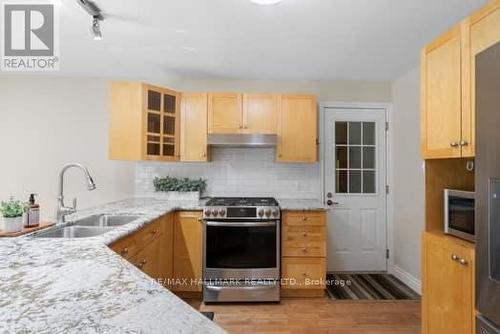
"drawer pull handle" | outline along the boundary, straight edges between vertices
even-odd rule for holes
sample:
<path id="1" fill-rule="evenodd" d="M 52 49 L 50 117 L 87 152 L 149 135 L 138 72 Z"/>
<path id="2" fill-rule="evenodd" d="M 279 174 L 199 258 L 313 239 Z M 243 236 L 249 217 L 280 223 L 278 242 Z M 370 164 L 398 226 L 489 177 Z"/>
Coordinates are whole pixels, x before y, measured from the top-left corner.
<path id="1" fill-rule="evenodd" d="M 158 230 L 156 229 L 150 232 L 154 235 L 158 233 Z"/>
<path id="2" fill-rule="evenodd" d="M 307 275 L 306 271 L 305 273 L 304 271 L 302 274 L 303 277 L 306 277 Z"/>
<path id="3" fill-rule="evenodd" d="M 127 254 L 129 251 L 130 250 L 126 247 L 124 247 L 121 252 L 123 254 Z"/>
<path id="4" fill-rule="evenodd" d="M 136 265 L 139 269 L 142 269 L 147 262 L 146 258 L 145 260 L 144 258 L 141 262 Z"/>
<path id="5" fill-rule="evenodd" d="M 306 237 L 308 236 L 307 232 L 303 232 L 303 236 Z"/>
<path id="6" fill-rule="evenodd" d="M 450 145 L 451 147 L 456 148 L 454 147 L 459 147 L 459 143 L 457 142 L 451 142 Z"/>
<path id="7" fill-rule="evenodd" d="M 304 221 L 308 221 L 309 220 L 308 217 L 303 217 L 302 220 Z"/>
<path id="8" fill-rule="evenodd" d="M 305 254 L 307 252 L 307 248 L 303 247 L 305 248 L 302 248 L 302 250 Z"/>

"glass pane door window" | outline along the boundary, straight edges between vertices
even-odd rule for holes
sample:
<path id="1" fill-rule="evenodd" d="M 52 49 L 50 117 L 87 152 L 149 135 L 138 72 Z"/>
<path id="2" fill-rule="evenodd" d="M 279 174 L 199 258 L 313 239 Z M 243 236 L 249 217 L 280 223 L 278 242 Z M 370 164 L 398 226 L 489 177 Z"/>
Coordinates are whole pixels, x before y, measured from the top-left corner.
<path id="1" fill-rule="evenodd" d="M 377 173 L 376 158 L 376 122 L 341 122 L 339 121 L 335 123 L 335 161 L 336 193 L 343 194 L 373 194 L 377 193 L 376 178 Z"/>
<path id="2" fill-rule="evenodd" d="M 150 87 L 147 91 L 147 135 L 146 152 L 147 156 L 154 158 L 164 158 L 170 160 L 176 157 L 177 133 L 177 95 L 171 93 L 167 93 L 160 88 Z"/>
<path id="3" fill-rule="evenodd" d="M 241 227 L 219 226 L 207 226 L 206 231 L 206 267 L 216 269 L 240 269 L 263 268 L 276 268 L 278 263 L 277 254 L 277 230 L 276 226 L 255 226 Z"/>

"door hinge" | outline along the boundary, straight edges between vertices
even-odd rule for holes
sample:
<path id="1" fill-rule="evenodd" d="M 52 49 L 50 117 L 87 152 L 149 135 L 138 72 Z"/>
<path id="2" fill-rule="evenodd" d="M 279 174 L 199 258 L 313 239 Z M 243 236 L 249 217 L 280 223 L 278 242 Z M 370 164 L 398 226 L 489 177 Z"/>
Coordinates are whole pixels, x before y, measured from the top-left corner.
<path id="1" fill-rule="evenodd" d="M 386 187 L 386 194 L 389 194 L 390 190 L 390 186 L 388 185 L 386 185 L 385 189 Z"/>
<path id="2" fill-rule="evenodd" d="M 389 122 L 385 122 L 385 130 L 388 131 L 389 131 Z"/>
<path id="3" fill-rule="evenodd" d="M 389 259 L 390 253 L 389 249 L 386 249 L 386 259 Z"/>

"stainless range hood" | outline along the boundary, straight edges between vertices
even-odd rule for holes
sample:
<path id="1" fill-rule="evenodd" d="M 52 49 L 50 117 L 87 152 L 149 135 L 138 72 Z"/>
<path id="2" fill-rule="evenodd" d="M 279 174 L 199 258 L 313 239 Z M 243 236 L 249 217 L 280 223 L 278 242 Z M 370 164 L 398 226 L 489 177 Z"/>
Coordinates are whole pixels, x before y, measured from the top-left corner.
<path id="1" fill-rule="evenodd" d="M 276 146 L 277 142 L 277 135 L 273 134 L 208 134 L 208 145 L 218 147 L 272 147 Z"/>

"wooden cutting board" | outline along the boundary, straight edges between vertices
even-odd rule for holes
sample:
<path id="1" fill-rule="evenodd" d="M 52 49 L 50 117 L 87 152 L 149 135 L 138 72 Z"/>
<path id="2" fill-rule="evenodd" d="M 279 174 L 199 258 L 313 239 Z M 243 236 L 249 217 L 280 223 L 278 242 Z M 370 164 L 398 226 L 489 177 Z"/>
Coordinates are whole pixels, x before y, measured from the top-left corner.
<path id="1" fill-rule="evenodd" d="M 44 221 L 39 224 L 39 226 L 33 227 L 23 227 L 21 231 L 17 232 L 10 233 L 6 233 L 4 230 L 0 230 L 0 238 L 3 237 L 16 237 L 20 236 L 49 227 L 55 224 L 54 222 L 53 222 Z"/>

